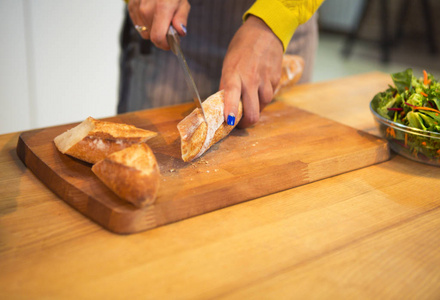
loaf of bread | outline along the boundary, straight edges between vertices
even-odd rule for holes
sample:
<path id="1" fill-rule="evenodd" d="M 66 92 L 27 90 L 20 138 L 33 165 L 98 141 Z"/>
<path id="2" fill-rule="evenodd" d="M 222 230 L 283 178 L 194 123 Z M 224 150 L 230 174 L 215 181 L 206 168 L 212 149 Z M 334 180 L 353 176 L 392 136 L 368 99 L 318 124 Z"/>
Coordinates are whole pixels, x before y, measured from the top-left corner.
<path id="1" fill-rule="evenodd" d="M 157 135 L 157 133 L 135 127 L 131 125 L 97 120 L 89 116 L 87 119 L 75 127 L 61 134 L 54 139 L 54 143 L 60 152 L 71 156 L 86 162 L 93 164 L 103 159 L 111 153 L 124 149 L 134 144 L 141 143 Z"/>
<path id="2" fill-rule="evenodd" d="M 281 77 L 279 83 L 275 89 L 274 94 L 274 98 L 281 94 L 283 92 L 289 89 L 299 81 L 302 75 L 304 68 L 304 61 L 302 57 L 295 55 L 287 55 L 287 54 L 283 56 L 282 69 Z"/>
<path id="3" fill-rule="evenodd" d="M 209 149 L 213 145 L 228 135 L 235 126 L 227 125 L 224 120 L 224 91 L 219 91 L 208 98 L 202 103 L 207 123 L 205 123 L 200 109 L 196 108 L 193 112 L 183 119 L 177 126 L 179 132 L 181 137 L 181 145 L 182 159 L 187 162 L 199 157 Z M 242 105 L 240 101 L 235 124 L 239 122 L 242 116 Z"/>
<path id="4" fill-rule="evenodd" d="M 143 207 L 154 202 L 158 191 L 160 180 L 160 171 L 155 157 L 149 146 L 144 143 L 139 144 L 135 144 L 125 149 L 111 154 L 102 160 L 93 165 L 92 170 L 100 180 L 122 199 L 126 200 L 139 208 Z"/>
<path id="5" fill-rule="evenodd" d="M 230 126 L 225 123 L 224 118 L 224 91 L 220 91 L 211 96 L 203 102 L 203 106 L 207 123 L 205 123 L 200 109 L 197 108 L 189 115 L 180 122 L 177 127 L 181 138 L 181 151 L 183 161 L 188 162 L 194 160 L 202 155 L 213 145 L 228 135 L 235 126 Z M 285 89 L 289 88 L 297 82 L 301 78 L 304 66 L 304 61 L 301 57 L 293 55 L 284 55 L 281 78 L 279 83 L 275 91 L 276 95 L 280 93 Z M 235 124 L 239 122 L 242 116 L 242 104 L 240 101 L 239 110 Z"/>

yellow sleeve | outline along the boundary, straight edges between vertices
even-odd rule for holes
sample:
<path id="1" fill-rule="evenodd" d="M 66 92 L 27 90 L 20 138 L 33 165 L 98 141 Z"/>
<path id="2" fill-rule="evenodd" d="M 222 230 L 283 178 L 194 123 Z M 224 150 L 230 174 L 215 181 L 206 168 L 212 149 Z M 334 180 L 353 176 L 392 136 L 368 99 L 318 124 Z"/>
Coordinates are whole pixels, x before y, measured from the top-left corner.
<path id="1" fill-rule="evenodd" d="M 253 15 L 263 20 L 266 24 L 282 42 L 285 51 L 297 27 L 309 20 L 322 3 L 325 0 L 257 0 L 243 16 L 244 21 L 249 15 Z"/>

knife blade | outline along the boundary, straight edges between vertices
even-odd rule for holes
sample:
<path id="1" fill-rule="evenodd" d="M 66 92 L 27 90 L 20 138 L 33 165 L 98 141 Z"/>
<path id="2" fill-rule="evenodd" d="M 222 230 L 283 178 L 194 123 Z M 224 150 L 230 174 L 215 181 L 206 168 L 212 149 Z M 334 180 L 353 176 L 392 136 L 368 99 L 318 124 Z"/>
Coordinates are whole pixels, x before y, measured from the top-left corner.
<path id="1" fill-rule="evenodd" d="M 192 94 L 193 100 L 197 107 L 200 108 L 205 122 L 206 122 L 206 118 L 205 114 L 199 94 L 198 90 L 196 86 L 187 63 L 180 46 L 180 37 L 174 27 L 171 25 L 168 31 L 167 36 L 167 40 L 170 46 L 172 52 L 176 55 L 181 66 L 184 72 L 184 76 L 187 84 Z"/>

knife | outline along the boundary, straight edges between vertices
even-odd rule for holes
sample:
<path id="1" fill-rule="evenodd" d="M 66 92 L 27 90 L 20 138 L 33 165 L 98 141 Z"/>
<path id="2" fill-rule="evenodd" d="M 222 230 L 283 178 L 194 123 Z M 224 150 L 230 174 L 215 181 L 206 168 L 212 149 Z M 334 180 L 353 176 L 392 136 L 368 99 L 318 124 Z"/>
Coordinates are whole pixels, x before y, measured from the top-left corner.
<path id="1" fill-rule="evenodd" d="M 205 122 L 207 123 L 205 114 L 199 94 L 199 93 L 192 76 L 180 46 L 180 38 L 175 28 L 171 25 L 168 31 L 167 36 L 167 40 L 170 46 L 172 52 L 177 56 L 178 60 L 182 67 L 184 72 L 184 76 L 187 84 L 192 94 L 194 102 L 199 109 L 200 107 Z"/>

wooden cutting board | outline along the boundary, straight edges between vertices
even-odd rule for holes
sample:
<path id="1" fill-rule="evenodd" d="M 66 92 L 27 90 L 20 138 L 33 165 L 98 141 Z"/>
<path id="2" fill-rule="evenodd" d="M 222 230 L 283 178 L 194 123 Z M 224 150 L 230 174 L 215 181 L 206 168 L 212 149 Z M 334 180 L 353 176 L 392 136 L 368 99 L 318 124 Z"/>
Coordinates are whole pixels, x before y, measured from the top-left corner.
<path id="1" fill-rule="evenodd" d="M 52 139 L 77 124 L 71 124 L 29 131 L 20 135 L 17 147 L 18 156 L 33 173 L 50 189 L 62 199 L 83 214 L 113 232 L 127 234 L 146 230 L 280 191 L 384 161 L 389 159 L 389 148 L 385 141 L 374 136 L 280 102 L 275 102 L 265 109 L 258 124 L 254 127 L 243 130 L 236 129 L 226 138 L 215 145 L 199 159 L 189 163 L 182 162 L 180 150 L 180 139 L 176 124 L 194 108 L 189 104 L 118 115 L 106 120 L 134 125 L 138 127 L 159 132 L 158 136 L 148 142 L 156 155 L 161 171 L 161 184 L 155 204 L 138 210 L 132 205 L 121 200 L 96 177 L 91 170 L 91 165 L 62 154 L 56 148 Z"/>

